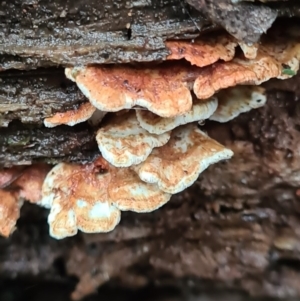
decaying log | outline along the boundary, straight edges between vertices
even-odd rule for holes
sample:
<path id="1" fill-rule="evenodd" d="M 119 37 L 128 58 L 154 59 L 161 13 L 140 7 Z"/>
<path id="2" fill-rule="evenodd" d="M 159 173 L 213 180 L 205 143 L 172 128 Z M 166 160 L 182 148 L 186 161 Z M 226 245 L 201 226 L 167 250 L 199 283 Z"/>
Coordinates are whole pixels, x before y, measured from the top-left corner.
<path id="1" fill-rule="evenodd" d="M 272 80 L 264 84 L 268 91 L 268 100 L 266 106 L 241 115 L 229 123 L 206 122 L 203 128 L 210 136 L 234 151 L 233 159 L 209 167 L 191 188 L 173 197 L 168 204 L 152 213 L 142 214 L 123 212 L 120 225 L 110 233 L 93 235 L 80 233 L 74 237 L 58 241 L 49 237 L 47 222 L 48 210 L 26 203 L 22 210 L 22 216 L 17 225 L 19 229 L 8 239 L 0 238 L 0 277 L 8 279 L 33 279 L 34 287 L 37 282 L 35 277 L 47 284 L 49 280 L 76 286 L 73 297 L 79 299 L 105 286 L 120 296 L 120 288 L 134 289 L 171 287 L 185 296 L 187 300 L 195 300 L 199 291 L 206 289 L 219 291 L 232 289 L 240 296 L 249 296 L 300 297 L 300 144 L 300 109 L 299 100 L 300 74 L 288 81 Z M 166 58 L 165 39 L 194 38 L 205 32 L 219 28 L 209 22 L 204 10 L 201 14 L 181 0 L 124 1 L 72 0 L 15 0 L 0 2 L 0 120 L 0 168 L 18 164 L 23 165 L 41 161 L 49 163 L 91 161 L 99 152 L 95 139 L 95 131 L 84 122 L 73 127 L 65 126 L 46 128 L 42 125 L 43 119 L 55 113 L 73 109 L 86 100 L 75 84 L 66 80 L 62 69 L 55 69 L 76 64 L 142 62 L 160 61 Z M 267 5 L 280 16 L 300 16 L 300 3 L 296 0 L 274 2 L 270 0 L 254 5 Z M 25 289 L 24 297 L 31 290 L 31 286 Z M 147 296 L 137 300 L 152 300 Z M 161 293 L 154 300 L 160 300 Z M 211 296 L 207 300 L 217 300 Z"/>
<path id="2" fill-rule="evenodd" d="M 121 223 L 112 233 L 92 235 L 79 235 L 73 238 L 55 242 L 48 238 L 47 226 L 45 228 L 46 211 L 24 206 L 23 217 L 18 223 L 20 229 L 7 240 L 1 239 L 0 273 L 10 276 L 41 275 L 46 272 L 50 279 L 61 279 L 61 273 L 55 268 L 58 260 L 66 267 L 64 277 L 75 275 L 80 280 L 73 297 L 78 298 L 92 292 L 100 285 L 106 284 L 133 288 L 141 288 L 148 285 L 182 287 L 192 290 L 200 290 L 204 283 L 206 289 L 220 288 L 235 289 L 254 296 L 296 297 L 300 295 L 299 285 L 300 277 L 300 247 L 299 190 L 300 158 L 299 105 L 295 93 L 278 90 L 275 83 L 268 93 L 268 102 L 264 107 L 241 115 L 227 124 L 206 123 L 205 128 L 210 135 L 234 150 L 235 156 L 229 161 L 214 165 L 204 172 L 195 185 L 183 193 L 174 196 L 168 204 L 159 210 L 148 214 L 139 214 L 131 213 L 123 214 Z M 36 238 L 32 246 L 27 247 L 27 240 L 33 230 Z M 22 251 L 13 253 L 17 249 Z"/>

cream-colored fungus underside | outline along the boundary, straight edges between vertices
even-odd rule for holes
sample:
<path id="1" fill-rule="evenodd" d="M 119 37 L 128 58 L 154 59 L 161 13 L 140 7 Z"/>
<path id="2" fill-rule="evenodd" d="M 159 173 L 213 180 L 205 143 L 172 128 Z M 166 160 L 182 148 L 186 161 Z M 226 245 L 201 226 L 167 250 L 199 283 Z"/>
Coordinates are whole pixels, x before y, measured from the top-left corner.
<path id="1" fill-rule="evenodd" d="M 264 88 L 257 86 L 238 86 L 236 87 L 230 88 L 220 91 L 217 95 L 219 102 L 218 109 L 208 118 L 211 120 L 221 122 L 227 122 L 233 119 L 242 113 L 264 106 L 267 100 L 266 92 Z"/>
<path id="2" fill-rule="evenodd" d="M 149 156 L 153 148 L 162 146 L 167 143 L 170 138 L 170 132 L 163 133 L 159 135 L 150 133 L 141 127 L 134 111 L 132 111 L 117 116 L 113 116 L 108 122 L 108 124 L 100 128 L 97 133 L 96 138 L 99 148 L 103 157 L 114 166 L 119 167 L 127 167 L 141 163 Z"/>
<path id="3" fill-rule="evenodd" d="M 159 149 L 154 149 L 150 156 L 142 163 L 134 168 L 143 181 L 157 184 L 160 189 L 168 193 L 173 194 L 178 193 L 190 186 L 195 182 L 201 172 L 205 170 L 210 165 L 216 163 L 221 160 L 228 159 L 233 156 L 233 152 L 207 136 L 204 132 L 200 131 L 195 124 L 189 124 L 180 127 L 174 130 L 168 143 Z"/>
<path id="4" fill-rule="evenodd" d="M 218 101 L 216 97 L 211 98 L 203 101 L 203 100 L 194 99 L 193 105 L 191 110 L 184 114 L 176 117 L 170 118 L 164 118 L 156 115 L 149 111 L 143 110 L 136 110 L 136 115 L 139 123 L 141 127 L 145 129 L 150 133 L 159 135 L 172 130 L 179 126 L 197 121 L 206 120 L 214 113 L 218 106 Z"/>

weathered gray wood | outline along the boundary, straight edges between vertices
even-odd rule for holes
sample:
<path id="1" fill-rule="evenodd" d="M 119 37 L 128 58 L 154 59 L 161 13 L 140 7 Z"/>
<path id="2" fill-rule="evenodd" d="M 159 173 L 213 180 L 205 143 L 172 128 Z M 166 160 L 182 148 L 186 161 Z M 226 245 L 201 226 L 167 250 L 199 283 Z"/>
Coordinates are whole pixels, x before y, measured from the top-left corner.
<path id="1" fill-rule="evenodd" d="M 207 23 L 198 13 L 191 18 L 183 9 L 185 5 L 181 0 L 145 0 L 139 1 L 107 0 L 103 1 L 93 0 L 88 1 L 82 0 L 71 1 L 59 0 L 50 1 L 46 0 L 23 1 L 22 0 L 2 2 L 0 6 L 0 55 L 0 69 L 16 68 L 23 69 L 56 64 L 67 65 L 95 63 L 115 63 L 151 61 L 164 59 L 168 52 L 164 46 L 164 40 L 172 38 L 192 38 L 199 34 L 199 30 L 195 27 L 196 22 L 201 29 Z"/>
<path id="2" fill-rule="evenodd" d="M 61 0 L 16 0 L 12 1 L 2 1 L 0 5 L 0 71 L 13 68 L 20 69 L 30 69 L 45 66 L 61 65 L 66 66 L 78 64 L 142 62 L 157 61 L 165 59 L 168 52 L 164 44 L 165 39 L 182 38 L 192 38 L 213 27 L 206 17 L 211 17 L 209 11 L 198 12 L 182 0 L 143 0 L 139 1 L 107 0 L 103 1 L 93 0 L 88 1 L 84 0 L 69 1 Z M 292 0 L 287 3 L 275 2 L 272 7 L 280 16 L 300 16 L 300 6 L 299 1 Z"/>
<path id="3" fill-rule="evenodd" d="M 50 164 L 55 164 L 62 161 L 71 162 L 89 162 L 95 158 L 99 153 L 95 139 L 94 131 L 88 127 L 85 123 L 77 125 L 73 127 L 65 126 L 61 126 L 53 128 L 49 128 L 32 126 L 27 126 L 18 122 L 13 122 L 6 128 L 0 128 L 0 167 L 7 167 L 15 165 L 27 165 L 36 162 L 46 162 Z"/>
<path id="4" fill-rule="evenodd" d="M 0 128 L 8 125 L 13 120 L 19 120 L 23 123 L 28 123 L 42 126 L 44 118 L 49 117 L 58 112 L 64 112 L 68 110 L 76 109 L 78 105 L 88 101 L 74 83 L 66 79 L 63 68 L 59 69 L 49 68 L 51 69 L 41 69 L 31 72 L 0 72 Z"/>

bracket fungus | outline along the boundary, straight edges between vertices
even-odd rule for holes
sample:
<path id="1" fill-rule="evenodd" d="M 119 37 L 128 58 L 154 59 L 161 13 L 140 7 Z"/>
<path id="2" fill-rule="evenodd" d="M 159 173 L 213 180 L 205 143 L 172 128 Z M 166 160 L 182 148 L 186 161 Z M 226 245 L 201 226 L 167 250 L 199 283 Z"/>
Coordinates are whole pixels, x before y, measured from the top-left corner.
<path id="1" fill-rule="evenodd" d="M 153 134 L 162 134 L 168 131 L 172 130 L 178 126 L 190 123 L 207 119 L 214 113 L 218 106 L 218 101 L 216 97 L 213 97 L 204 101 L 195 99 L 193 105 L 192 109 L 188 112 L 182 115 L 172 118 L 163 118 L 154 114 L 151 112 L 143 110 L 137 110 L 136 112 L 137 118 L 141 126 L 149 132 Z"/>
<path id="2" fill-rule="evenodd" d="M 265 89 L 259 86 L 239 86 L 230 88 L 220 91 L 217 95 L 219 103 L 218 107 L 214 113 L 208 118 L 211 120 L 221 122 L 226 122 L 231 120 L 241 114 L 257 108 L 264 106 L 267 100 Z"/>
<path id="3" fill-rule="evenodd" d="M 44 182 L 42 189 L 42 205 L 50 209 L 50 213 L 48 217 L 48 221 L 50 228 L 50 235 L 58 240 L 68 236 L 73 236 L 80 230 L 86 233 L 105 233 L 113 230 L 120 221 L 121 215 L 120 210 L 129 210 L 137 212 L 150 212 L 160 207 L 170 200 L 171 195 L 160 190 L 157 185 L 143 182 L 134 171 L 127 168 L 117 168 L 111 165 L 100 157 L 90 164 L 81 165 L 61 163 L 55 166 L 48 174 Z"/>
<path id="4" fill-rule="evenodd" d="M 20 215 L 20 210 L 25 200 L 38 204 L 41 199 L 41 190 L 43 182 L 50 167 L 44 164 L 36 164 L 29 167 L 23 168 L 16 168 L 14 167 L 0 172 L 1 187 L 4 187 L 0 191 L 0 235 L 7 237 L 14 231 L 17 220 Z"/>
<path id="5" fill-rule="evenodd" d="M 166 41 L 166 46 L 171 53 L 168 55 L 167 60 L 176 60 L 185 59 L 193 65 L 200 67 L 202 67 L 213 64 L 219 60 L 228 61 L 232 60 L 235 54 L 235 48 L 237 45 L 237 43 L 230 35 L 221 33 L 219 34 L 207 37 L 202 37 L 202 40 L 198 39 L 193 42 L 189 41 Z"/>
<path id="6" fill-rule="evenodd" d="M 134 171 L 129 168 L 111 168 L 112 176 L 111 181 L 108 187 L 108 191 L 109 197 L 113 205 L 114 205 L 119 209 L 123 211 L 132 211 L 142 213 L 147 212 L 151 212 L 157 209 L 162 206 L 170 200 L 171 194 L 161 191 L 157 185 L 148 183 L 142 181 Z"/>
<path id="7" fill-rule="evenodd" d="M 168 193 L 173 194 L 178 193 L 190 186 L 195 182 L 201 172 L 205 170 L 208 166 L 221 160 L 228 159 L 233 156 L 233 152 L 207 136 L 204 132 L 200 131 L 195 124 L 190 124 L 179 127 L 172 132 L 171 138 L 166 145 L 158 149 L 154 149 L 150 156 L 142 163 L 134 168 L 142 180 L 148 183 L 156 183 L 160 189 Z"/>
<path id="8" fill-rule="evenodd" d="M 299 37 L 296 38 L 288 36 L 285 38 L 275 38 L 271 41 L 267 41 L 260 46 L 260 51 L 267 54 L 272 56 L 281 66 L 281 72 L 277 78 L 282 79 L 287 79 L 294 75 L 298 72 L 299 68 L 300 54 L 300 46 Z"/>
<path id="9" fill-rule="evenodd" d="M 237 85 L 246 84 L 258 85 L 272 78 L 286 79 L 294 76 L 299 69 L 300 53 L 300 42 L 294 38 L 289 37 L 279 39 L 263 41 L 259 47 L 255 56 L 256 49 L 254 44 L 250 49 L 250 53 L 247 56 L 247 51 L 241 42 L 240 45 L 244 50 L 246 58 L 238 57 L 229 62 L 218 62 L 202 69 L 202 74 L 195 80 L 193 89 L 196 95 L 200 99 L 205 99 L 213 95 L 220 90 Z M 254 57 L 251 59 L 247 59 L 247 57 Z"/>
<path id="10" fill-rule="evenodd" d="M 89 102 L 80 105 L 78 109 L 76 109 L 61 113 L 56 113 L 54 116 L 50 117 L 44 119 L 44 125 L 47 127 L 53 127 L 64 124 L 66 125 L 73 126 L 76 124 L 83 122 L 87 120 L 92 117 L 96 110 L 96 108 Z"/>
<path id="11" fill-rule="evenodd" d="M 194 84 L 194 92 L 199 99 L 205 99 L 210 97 L 220 90 L 242 84 L 254 84 L 258 85 L 263 82 L 281 75 L 282 70 L 281 65 L 276 60 L 271 57 L 266 55 L 258 54 L 255 59 L 251 60 L 236 58 L 229 62 L 225 63 L 219 63 L 203 68 L 202 74 L 197 78 Z"/>
<path id="12" fill-rule="evenodd" d="M 46 207 L 50 208 L 50 213 L 48 217 L 48 221 L 50 228 L 50 235 L 55 238 L 60 239 L 75 235 L 78 230 L 88 233 L 96 233 L 107 232 L 113 230 L 120 220 L 120 211 L 114 206 L 108 203 L 107 187 L 111 177 L 109 173 L 105 172 L 108 167 L 105 161 L 100 158 L 91 163 L 83 165 L 61 163 L 55 166 L 48 174 L 44 182 L 42 189 L 42 204 Z"/>
<path id="13" fill-rule="evenodd" d="M 0 192 L 0 235 L 4 236 L 5 237 L 9 237 L 15 229 L 16 223 L 20 215 L 20 209 L 23 204 L 22 200 L 18 198 L 17 193 L 12 191 L 6 191 L 1 189 Z"/>
<path id="14" fill-rule="evenodd" d="M 192 105 L 192 98 L 190 89 L 200 70 L 189 65 L 179 64 L 174 66 L 166 64 L 161 64 L 152 68 L 140 68 L 132 66 L 100 66 L 82 67 L 66 68 L 65 73 L 68 78 L 75 82 L 84 95 L 89 99 L 93 106 L 102 111 L 111 112 L 116 112 L 125 109 L 130 109 L 136 106 L 141 106 L 162 117 L 172 117 L 183 114 L 191 109 Z"/>
<path id="15" fill-rule="evenodd" d="M 150 133 L 140 126 L 134 111 L 133 111 L 113 117 L 109 120 L 108 124 L 100 128 L 97 133 L 96 138 L 98 145 L 102 155 L 108 162 L 117 167 L 127 167 L 140 163 L 146 159 L 155 147 L 159 147 L 167 143 L 170 138 L 170 133 L 168 132 L 158 135 Z"/>
<path id="16" fill-rule="evenodd" d="M 7 236 L 14 230 L 24 199 L 50 209 L 48 220 L 51 236 L 57 239 L 73 236 L 80 230 L 86 233 L 105 233 L 113 230 L 121 220 L 121 211 L 150 212 L 159 208 L 168 202 L 173 194 L 179 193 L 193 184 L 202 172 L 212 164 L 231 158 L 234 154 L 231 150 L 220 144 L 198 128 L 197 122 L 209 119 L 220 122 L 226 122 L 247 111 L 263 106 L 267 100 L 264 88 L 256 86 L 272 78 L 286 79 L 293 76 L 299 70 L 300 44 L 295 37 L 274 34 L 275 39 L 263 36 L 260 43 L 254 43 L 259 33 L 252 32 L 252 41 L 249 45 L 247 36 L 240 40 L 224 31 L 202 36 L 194 41 L 169 41 L 165 43 L 170 52 L 165 62 L 141 65 L 118 64 L 112 65 L 95 65 L 65 68 L 65 76 L 73 81 L 88 99 L 87 103 L 81 103 L 77 109 L 66 111 L 44 119 L 44 124 L 47 128 L 65 124 L 71 126 L 86 121 L 82 126 L 91 125 L 93 147 L 97 142 L 101 155 L 92 162 L 90 157 L 82 164 L 68 163 L 64 162 L 52 167 L 48 165 L 34 165 L 28 169 L 16 168 L 0 173 L 0 234 Z M 221 3 L 226 4 L 230 0 L 225 0 Z M 208 4 L 213 2 L 201 1 Z"/>

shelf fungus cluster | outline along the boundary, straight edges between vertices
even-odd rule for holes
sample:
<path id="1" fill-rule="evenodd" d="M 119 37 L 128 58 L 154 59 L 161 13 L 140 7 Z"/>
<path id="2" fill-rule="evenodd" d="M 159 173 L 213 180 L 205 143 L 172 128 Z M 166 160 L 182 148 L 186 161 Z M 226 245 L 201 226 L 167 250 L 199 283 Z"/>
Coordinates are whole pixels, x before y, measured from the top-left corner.
<path id="1" fill-rule="evenodd" d="M 76 84 L 88 101 L 69 111 L 57 113 L 44 119 L 44 126 L 50 128 L 66 125 L 71 126 L 88 121 L 95 130 L 95 141 L 98 145 L 99 155 L 91 162 L 84 164 L 62 162 L 54 166 L 37 164 L 26 167 L 16 167 L 0 171 L 0 233 L 5 236 L 9 236 L 15 228 L 23 201 L 26 200 L 50 209 L 48 220 L 51 236 L 58 239 L 74 235 L 80 230 L 87 233 L 96 233 L 112 231 L 120 221 L 121 211 L 150 212 L 157 209 L 167 203 L 173 195 L 181 192 L 193 184 L 202 172 L 212 164 L 229 159 L 233 156 L 233 152 L 208 136 L 200 126 L 204 120 L 226 122 L 247 111 L 261 107 L 266 103 L 267 97 L 264 88 L 259 85 L 272 78 L 286 79 L 295 75 L 299 68 L 300 52 L 300 44 L 293 37 L 279 36 L 273 39 L 264 39 L 259 43 L 249 46 L 238 41 L 228 34 L 221 33 L 208 37 L 204 37 L 194 41 L 166 41 L 166 47 L 171 51 L 165 62 L 151 66 L 147 65 L 98 65 L 69 67 L 65 69 L 65 76 Z"/>

